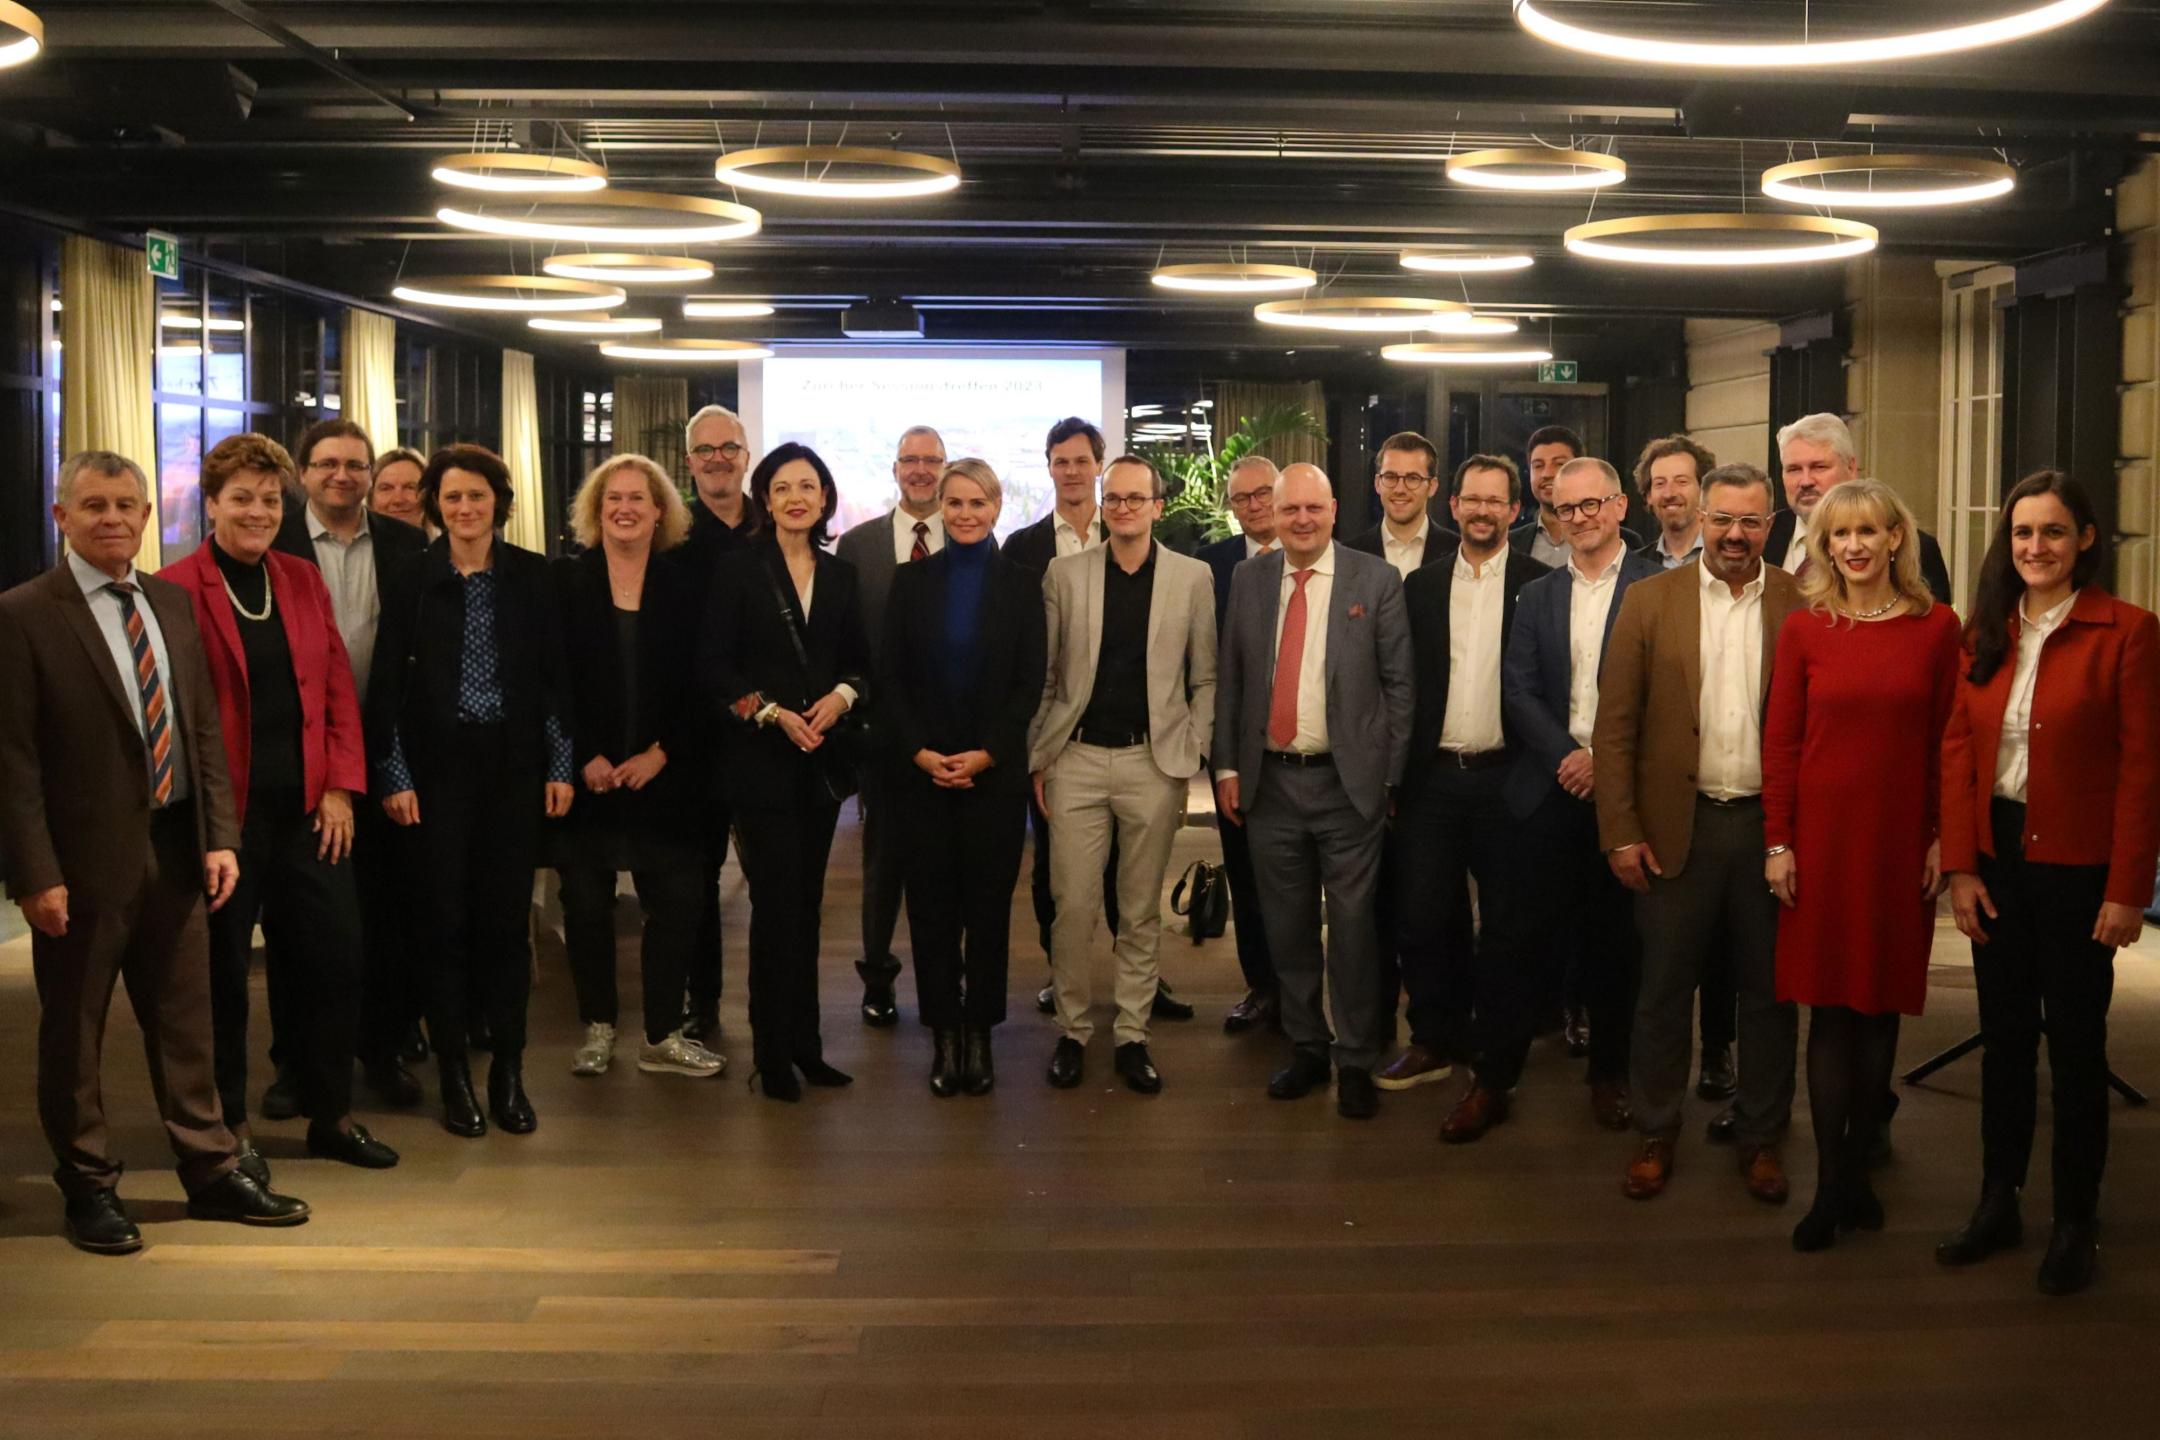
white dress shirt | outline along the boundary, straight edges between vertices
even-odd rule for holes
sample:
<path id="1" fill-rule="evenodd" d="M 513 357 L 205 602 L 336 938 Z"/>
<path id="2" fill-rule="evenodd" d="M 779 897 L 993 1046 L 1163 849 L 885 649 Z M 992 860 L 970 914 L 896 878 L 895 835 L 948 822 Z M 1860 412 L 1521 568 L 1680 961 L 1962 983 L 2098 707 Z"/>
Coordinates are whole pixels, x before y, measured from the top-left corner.
<path id="1" fill-rule="evenodd" d="M 1272 539 L 1265 542 L 1257 541 L 1246 535 L 1245 540 L 1246 553 L 1245 558 L 1250 559 L 1272 552 L 1278 547 L 1278 542 Z"/>
<path id="2" fill-rule="evenodd" d="M 1505 574 L 1508 552 L 1505 547 L 1481 565 L 1473 565 L 1459 549 L 1452 567 L 1450 605 L 1449 684 L 1439 745 L 1441 750 L 1474 753 L 1500 749 L 1505 745 L 1501 709 L 1501 672 Z"/>
<path id="3" fill-rule="evenodd" d="M 916 540 L 915 525 L 922 524 L 928 527 L 923 538 L 927 553 L 933 554 L 944 548 L 945 540 L 941 509 L 919 520 L 904 509 L 896 507 L 892 513 L 892 535 L 895 564 L 905 564 L 911 559 Z"/>
<path id="4" fill-rule="evenodd" d="M 1571 556 L 1566 565 L 1571 581 L 1570 606 L 1570 658 L 1569 733 L 1579 746 L 1590 746 L 1598 703 L 1598 672 L 1602 656 L 1606 621 L 1618 590 L 1617 581 L 1626 555 L 1621 547 L 1596 579 L 1586 578 Z"/>
<path id="5" fill-rule="evenodd" d="M 1398 540 L 1392 528 L 1383 521 L 1381 529 L 1384 558 L 1395 568 L 1401 578 L 1406 579 L 1422 564 L 1430 532 L 1430 516 L 1421 516 L 1418 530 L 1410 540 Z"/>
<path id="6" fill-rule="evenodd" d="M 2022 597 L 2019 608 L 2020 628 L 2015 669 L 2001 729 L 1996 758 L 1994 796 L 2022 803 L 2027 800 L 2031 714 L 2040 659 L 2046 640 L 2065 620 L 2076 598 L 2076 591 L 2037 619 L 2027 613 Z"/>
<path id="7" fill-rule="evenodd" d="M 1332 542 L 1315 563 L 1304 587 L 1306 629 L 1299 674 L 1296 734 L 1288 750 L 1302 754 L 1321 754 L 1330 750 L 1326 705 L 1326 654 L 1329 606 L 1336 567 L 1335 546 Z M 1286 554 L 1282 575 L 1272 657 L 1280 654 L 1283 628 L 1291 598 L 1296 589 L 1291 562 Z M 1274 680 L 1271 663 L 1270 694 Z"/>
<path id="8" fill-rule="evenodd" d="M 1056 555 L 1059 559 L 1103 544 L 1101 516 L 1099 510 L 1090 519 L 1084 531 L 1076 529 L 1061 512 L 1054 512 L 1053 535 Z"/>
<path id="9" fill-rule="evenodd" d="M 144 743 L 147 764 L 148 731 L 134 659 L 119 594 L 109 588 L 114 579 L 69 550 L 70 571 L 83 594 L 106 644 Z M 152 604 L 141 591 L 142 577 L 131 564 L 123 582 L 136 587 L 135 608 L 141 617 L 165 694 L 173 783 L 169 804 L 186 799 L 190 790 L 190 772 L 186 761 L 175 674 L 166 642 Z"/>
<path id="10" fill-rule="evenodd" d="M 1766 580 L 1766 569 L 1761 564 L 1738 598 L 1707 566 L 1700 567 L 1699 646 L 1701 685 L 1698 701 L 1698 791 L 1714 799 L 1727 801 L 1760 794 L 1762 788 L 1760 719 L 1757 707 L 1762 669 L 1763 628 L 1761 603 Z"/>
<path id="11" fill-rule="evenodd" d="M 1792 538 L 1786 555 L 1780 566 L 1789 573 L 1797 573 L 1806 559 L 1806 540 L 1808 532 L 1807 517 L 1795 513 L 1795 523 Z"/>
<path id="12" fill-rule="evenodd" d="M 379 620 L 379 597 L 376 581 L 376 562 L 370 518 L 363 509 L 361 528 L 349 543 L 327 527 L 310 505 L 305 509 L 306 524 L 320 571 L 331 598 L 336 623 L 350 662 L 358 698 L 365 702 Z"/>

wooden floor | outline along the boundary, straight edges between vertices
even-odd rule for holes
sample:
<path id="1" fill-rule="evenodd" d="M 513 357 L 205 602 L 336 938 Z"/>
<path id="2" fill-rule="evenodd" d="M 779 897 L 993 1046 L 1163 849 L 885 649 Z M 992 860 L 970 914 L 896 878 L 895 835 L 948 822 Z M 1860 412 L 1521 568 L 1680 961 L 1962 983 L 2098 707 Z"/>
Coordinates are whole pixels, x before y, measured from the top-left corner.
<path id="1" fill-rule="evenodd" d="M 1471 1149 L 1442 1148 L 1434 1132 L 1461 1081 L 1386 1098 L 1376 1122 L 1347 1124 L 1321 1096 L 1286 1106 L 1261 1095 L 1280 1042 L 1223 1036 L 1218 1016 L 1239 990 L 1230 944 L 1166 939 L 1166 970 L 1203 1013 L 1155 1037 L 1166 1092 L 1144 1100 L 1111 1083 L 1107 1017 L 1080 1090 L 1050 1091 L 1039 1076 L 1055 1035 L 1027 1003 L 1040 977 L 1030 923 L 1015 923 L 1014 1018 L 1000 1033 L 1001 1087 L 989 1099 L 934 1101 L 911 995 L 899 1030 L 867 1032 L 854 1019 L 856 839 L 845 823 L 830 886 L 824 978 L 827 1051 L 858 1083 L 789 1108 L 746 1094 L 739 879 L 728 915 L 730 1076 L 712 1083 L 643 1076 L 626 1063 L 597 1081 L 567 1075 L 576 1026 L 559 948 L 545 952 L 528 1073 L 541 1124 L 535 1136 L 455 1140 L 423 1112 L 365 1116 L 406 1158 L 386 1175 L 306 1159 L 296 1124 L 260 1127 L 280 1184 L 316 1206 L 307 1227 L 276 1234 L 187 1222 L 150 1106 L 133 1022 L 115 1017 L 106 1084 L 146 1249 L 134 1258 L 91 1258 L 65 1246 L 30 1099 L 35 1001 L 22 941 L 0 945 L 0 1156 L 0 1435 L 710 1436 L 1278 1437 L 1426 1435 L 2151 1435 L 2151 1346 L 2160 1326 L 2160 1120 L 2117 1106 L 2100 1287 L 2072 1302 L 2034 1292 L 2037 1245 L 1964 1274 L 1938 1270 L 1930 1247 L 1967 1209 L 1977 1184 L 1977 1065 L 1969 1059 L 1905 1099 L 1895 1161 L 1880 1179 L 1890 1227 L 1805 1258 L 1786 1243 L 1798 1206 L 1772 1212 L 1744 1196 L 1726 1155 L 1694 1138 L 1710 1107 L 1693 1102 L 1673 1190 L 1653 1205 L 1627 1202 L 1617 1183 L 1630 1142 L 1592 1127 L 1577 1067 L 1545 1042 L 1534 1053 L 1515 1121 Z M 2151 941 L 2124 960 L 2114 1013 L 2117 1067 L 2160 1088 L 2160 968 Z M 1946 928 L 1928 1014 L 1904 1033 L 1908 1061 L 1973 1028 L 1971 976 Z M 2044 1124 L 2029 1221 L 2047 1218 Z M 1802 1172 L 1811 1154 L 1803 1105 L 1791 1157 Z M 1214 842 L 1194 829 L 1181 837 L 1179 865 Z"/>

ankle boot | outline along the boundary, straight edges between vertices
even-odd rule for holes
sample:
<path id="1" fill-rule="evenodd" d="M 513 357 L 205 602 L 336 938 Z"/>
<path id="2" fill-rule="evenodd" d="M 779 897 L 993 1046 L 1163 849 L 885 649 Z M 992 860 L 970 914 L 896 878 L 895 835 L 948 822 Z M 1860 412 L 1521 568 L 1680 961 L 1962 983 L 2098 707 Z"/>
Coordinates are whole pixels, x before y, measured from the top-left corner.
<path id="1" fill-rule="evenodd" d="M 497 1126 L 507 1133 L 526 1134 L 536 1129 L 537 1119 L 522 1085 L 522 1055 L 497 1053 L 490 1067 L 488 1082 L 490 1112 Z"/>
<path id="2" fill-rule="evenodd" d="M 1961 1266 L 1976 1263 L 1998 1251 L 2016 1247 L 2023 1239 L 2018 1187 L 1987 1181 L 1975 1210 L 1965 1225 L 1938 1244 L 1935 1257 L 1945 1266 Z"/>
<path id="3" fill-rule="evenodd" d="M 978 1097 L 989 1093 L 995 1084 L 994 1065 L 989 1028 L 984 1026 L 968 1026 L 964 1031 L 962 1062 L 963 1086 L 969 1095 Z"/>
<path id="4" fill-rule="evenodd" d="M 2040 1292 L 2055 1296 L 2066 1296 L 2081 1292 L 2091 1284 L 2096 1269 L 2098 1224 L 2095 1218 L 2067 1219 L 2058 1216 L 2054 1223 L 2046 1253 L 2038 1272 L 2037 1282 Z"/>
<path id="5" fill-rule="evenodd" d="M 934 1060 L 929 1083 L 932 1094 L 940 1098 L 948 1098 L 957 1093 L 962 1084 L 961 1045 L 960 1031 L 948 1029 L 939 1029 L 934 1032 Z"/>
<path id="6" fill-rule="evenodd" d="M 452 1134 L 469 1138 L 482 1136 L 488 1128 L 474 1092 L 466 1056 L 461 1052 L 449 1052 L 438 1049 L 438 1070 L 444 1127 Z"/>

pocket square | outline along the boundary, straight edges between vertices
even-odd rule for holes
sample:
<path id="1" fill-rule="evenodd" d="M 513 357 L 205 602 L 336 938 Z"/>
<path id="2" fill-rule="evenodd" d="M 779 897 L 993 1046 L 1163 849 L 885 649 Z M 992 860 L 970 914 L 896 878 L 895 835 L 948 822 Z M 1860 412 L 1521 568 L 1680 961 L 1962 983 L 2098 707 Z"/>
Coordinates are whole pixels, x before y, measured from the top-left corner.
<path id="1" fill-rule="evenodd" d="M 1354 620 L 1363 618 L 1366 612 L 1363 604 L 1354 602 L 1350 606 L 1347 612 L 1347 617 Z"/>

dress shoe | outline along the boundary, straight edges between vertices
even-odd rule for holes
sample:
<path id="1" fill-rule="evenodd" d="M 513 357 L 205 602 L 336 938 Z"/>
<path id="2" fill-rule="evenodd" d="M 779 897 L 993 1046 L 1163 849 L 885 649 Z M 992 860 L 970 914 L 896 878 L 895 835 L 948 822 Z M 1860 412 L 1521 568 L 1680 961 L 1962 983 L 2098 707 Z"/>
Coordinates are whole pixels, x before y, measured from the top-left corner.
<path id="1" fill-rule="evenodd" d="M 498 1053 L 491 1062 L 488 1079 L 489 1112 L 495 1124 L 507 1134 L 530 1134 L 537 1126 L 537 1119 L 523 1086 L 521 1056 Z"/>
<path id="2" fill-rule="evenodd" d="M 996 1085 L 990 1028 L 986 1026 L 964 1027 L 961 1051 L 961 1083 L 967 1094 L 978 1097 L 988 1094 Z"/>
<path id="3" fill-rule="evenodd" d="M 1069 1089 L 1079 1086 L 1084 1076 L 1084 1050 L 1080 1042 L 1068 1036 L 1058 1040 L 1049 1064 L 1047 1075 L 1049 1084 L 1056 1088 Z"/>
<path id="4" fill-rule="evenodd" d="M 887 986 L 865 987 L 859 1013 L 863 1024 L 871 1028 L 891 1028 L 897 1024 L 898 1016 L 896 997 L 892 987 Z"/>
<path id="5" fill-rule="evenodd" d="M 1054 981 L 1045 983 L 1036 996 L 1036 1007 L 1038 1012 L 1044 1015 L 1054 1015 L 1056 1011 L 1055 985 Z"/>
<path id="6" fill-rule="evenodd" d="M 1737 1092 L 1737 1078 L 1731 1046 L 1726 1046 L 1713 1050 L 1706 1049 L 1703 1054 L 1696 1092 L 1701 1099 L 1716 1101 L 1731 1099 Z"/>
<path id="7" fill-rule="evenodd" d="M 1590 1031 L 1587 1010 L 1580 1006 L 1566 1010 L 1561 1028 L 1569 1057 L 1578 1059 L 1587 1057 L 1590 1051 Z"/>
<path id="8" fill-rule="evenodd" d="M 2018 1187 L 1991 1183 L 1983 1186 L 1983 1193 L 1975 1210 L 1964 1226 L 1938 1244 L 1935 1257 L 1945 1266 L 1963 1266 L 1979 1262 L 1997 1251 L 2014 1248 L 2021 1243 L 2023 1234 Z"/>
<path id="9" fill-rule="evenodd" d="M 1509 1115 L 1509 1100 L 1505 1091 L 1488 1087 L 1481 1083 L 1473 1083 L 1472 1087 L 1446 1118 L 1440 1129 L 1440 1140 L 1453 1144 L 1471 1143 L 1481 1138 L 1494 1126 L 1504 1122 Z"/>
<path id="10" fill-rule="evenodd" d="M 311 1154 L 361 1168 L 386 1169 L 396 1166 L 400 1158 L 397 1151 L 374 1137 L 359 1123 L 353 1122 L 348 1129 L 341 1130 L 335 1124 L 318 1121 L 310 1124 L 305 1143 Z"/>
<path id="11" fill-rule="evenodd" d="M 2067 1296 L 2081 1292 L 2090 1286 L 2096 1269 L 2098 1240 L 2097 1219 L 2065 1220 L 2058 1218 L 2054 1223 L 2045 1255 L 2038 1272 L 2037 1283 L 2040 1292 L 2053 1296 Z"/>
<path id="12" fill-rule="evenodd" d="M 1339 1116 L 1348 1119 L 1368 1119 L 1378 1114 L 1378 1092 L 1370 1070 L 1353 1067 L 1342 1067 L 1337 1076 L 1337 1106 Z"/>
<path id="13" fill-rule="evenodd" d="M 1316 1088 L 1326 1085 L 1331 1078 L 1332 1068 L 1327 1058 L 1299 1051 L 1293 1053 L 1288 1065 L 1271 1077 L 1266 1092 L 1270 1098 L 1281 1100 L 1295 1100 L 1304 1098 Z"/>
<path id="14" fill-rule="evenodd" d="M 959 1030 L 939 1029 L 933 1032 L 933 1064 L 929 1080 L 929 1087 L 934 1096 L 948 1098 L 958 1093 L 962 1085 L 961 1056 L 962 1039 Z"/>
<path id="15" fill-rule="evenodd" d="M 1602 1080 L 1591 1085 L 1591 1108 L 1593 1117 L 1600 1126 L 1609 1130 L 1624 1131 L 1632 1126 L 1632 1113 L 1629 1092 L 1624 1081 Z"/>
<path id="16" fill-rule="evenodd" d="M 1725 1145 L 1736 1143 L 1736 1119 L 1733 1109 L 1728 1106 L 1711 1119 L 1706 1126 L 1705 1135 L 1707 1141 L 1712 1144 Z"/>
<path id="17" fill-rule="evenodd" d="M 64 1207 L 64 1232 L 70 1243 L 87 1252 L 102 1254 L 125 1254 L 141 1249 L 143 1241 L 140 1231 L 126 1213 L 115 1189 L 101 1186 L 66 1199 Z"/>
<path id="18" fill-rule="evenodd" d="M 297 1076 L 291 1068 L 281 1066 L 277 1070 L 272 1082 L 264 1091 L 259 1108 L 264 1119 L 279 1121 L 289 1120 L 301 1115 L 301 1104 Z"/>
<path id="19" fill-rule="evenodd" d="M 760 1064 L 754 1067 L 746 1083 L 761 1092 L 766 1098 L 786 1103 L 800 1103 L 803 1093 L 802 1084 L 796 1077 L 794 1065 L 787 1063 L 778 1063 L 769 1066 Z"/>
<path id="20" fill-rule="evenodd" d="M 1114 1070 L 1124 1081 L 1128 1088 L 1139 1094 L 1148 1095 L 1159 1093 L 1162 1088 L 1162 1077 L 1152 1061 L 1145 1042 L 1129 1042 L 1117 1045 L 1114 1054 Z"/>
<path id="21" fill-rule="evenodd" d="M 386 1105 L 402 1108 L 418 1105 L 425 1096 L 420 1083 L 394 1055 L 363 1064 L 363 1076 L 366 1087 Z"/>
<path id="22" fill-rule="evenodd" d="M 1768 1146 L 1743 1147 L 1739 1156 L 1739 1167 L 1749 1194 L 1754 1198 L 1767 1204 L 1781 1205 L 1787 1202 L 1790 1192 L 1789 1182 L 1775 1150 Z"/>
<path id="23" fill-rule="evenodd" d="M 398 1058 L 408 1065 L 424 1063 L 430 1053 L 427 1038 L 419 1022 L 415 1020 L 407 1026 L 398 1050 Z"/>
<path id="24" fill-rule="evenodd" d="M 1675 1156 L 1673 1143 L 1667 1140 L 1653 1138 L 1643 1141 L 1640 1150 L 1625 1172 L 1623 1190 L 1628 1198 L 1642 1200 L 1656 1198 L 1664 1192 L 1674 1168 Z"/>
<path id="25" fill-rule="evenodd" d="M 1794 1249 L 1802 1253 L 1814 1253 L 1830 1248 L 1835 1242 L 1842 1207 L 1842 1203 L 1833 1186 L 1820 1186 L 1809 1210 L 1796 1225 L 1792 1233 L 1791 1242 Z"/>
<path id="26" fill-rule="evenodd" d="M 473 1089 L 468 1063 L 463 1054 L 446 1054 L 438 1050 L 437 1055 L 440 1093 L 443 1110 L 443 1126 L 451 1133 L 468 1139 L 485 1134 L 487 1125 Z"/>
<path id="27" fill-rule="evenodd" d="M 1192 1020 L 1195 1015 L 1195 1008 L 1175 995 L 1166 981 L 1159 981 L 1157 990 L 1151 1006 L 1151 1015 L 1153 1019 L 1179 1022 Z"/>
<path id="28" fill-rule="evenodd" d="M 798 1059 L 796 1066 L 801 1072 L 805 1084 L 818 1088 L 841 1088 L 852 1084 L 853 1076 L 831 1065 L 820 1058 Z"/>
<path id="29" fill-rule="evenodd" d="M 1392 1091 L 1407 1090 L 1423 1084 L 1444 1080 L 1452 1074 L 1453 1065 L 1445 1056 L 1412 1043 L 1374 1075 L 1374 1083 L 1381 1089 Z"/>
<path id="30" fill-rule="evenodd" d="M 285 1226 L 303 1223 L 309 1216 L 309 1208 L 304 1201 L 272 1192 L 236 1168 L 203 1189 L 187 1197 L 187 1214 L 194 1219 L 230 1221 L 259 1226 Z"/>
<path id="31" fill-rule="evenodd" d="M 1241 1034 L 1260 1026 L 1279 1028 L 1280 1020 L 1279 1003 L 1276 991 L 1251 990 L 1226 1013 L 1223 1022 L 1224 1033 Z"/>
<path id="32" fill-rule="evenodd" d="M 235 1159 L 238 1167 L 259 1185 L 267 1188 L 271 1182 L 270 1168 L 266 1159 L 255 1145 L 251 1137 L 236 1137 Z"/>

